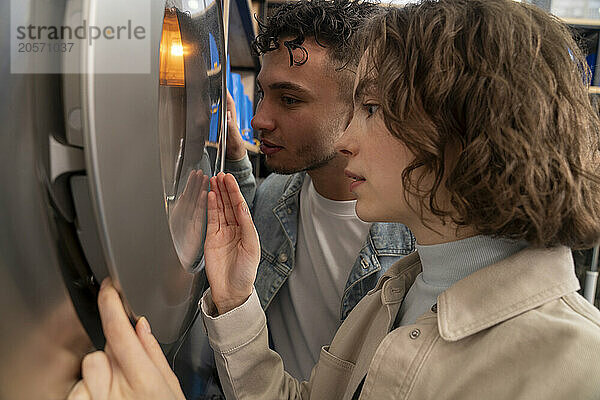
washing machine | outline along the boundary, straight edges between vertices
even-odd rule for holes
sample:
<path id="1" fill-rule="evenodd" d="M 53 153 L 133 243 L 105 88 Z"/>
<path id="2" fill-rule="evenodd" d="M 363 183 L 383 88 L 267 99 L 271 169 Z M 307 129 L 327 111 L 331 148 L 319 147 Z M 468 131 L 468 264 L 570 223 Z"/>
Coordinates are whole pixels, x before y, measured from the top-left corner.
<path id="1" fill-rule="evenodd" d="M 210 177 L 222 168 L 225 138 L 225 49 L 221 0 L 176 1 L 168 0 L 4 0 L 0 1 L 0 247 L 0 400 L 63 399 L 79 377 L 80 361 L 87 352 L 105 346 L 96 303 L 100 282 L 109 275 L 118 289 L 132 321 L 144 314 L 170 362 L 175 367 L 182 343 L 196 316 L 200 297 L 207 285 L 203 270 L 203 247 L 206 225 L 206 199 Z M 209 138 L 218 145 L 210 154 L 206 147 Z"/>

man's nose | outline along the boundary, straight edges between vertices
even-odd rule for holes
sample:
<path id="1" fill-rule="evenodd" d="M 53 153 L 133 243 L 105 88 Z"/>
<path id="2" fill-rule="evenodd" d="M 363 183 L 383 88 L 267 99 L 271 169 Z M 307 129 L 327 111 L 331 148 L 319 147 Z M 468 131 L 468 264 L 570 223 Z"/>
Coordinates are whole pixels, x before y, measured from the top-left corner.
<path id="1" fill-rule="evenodd" d="M 254 116 L 251 121 L 251 125 L 254 130 L 259 131 L 271 131 L 275 129 L 275 122 L 273 117 L 272 117 L 268 107 L 264 103 L 262 100 L 258 105 Z"/>

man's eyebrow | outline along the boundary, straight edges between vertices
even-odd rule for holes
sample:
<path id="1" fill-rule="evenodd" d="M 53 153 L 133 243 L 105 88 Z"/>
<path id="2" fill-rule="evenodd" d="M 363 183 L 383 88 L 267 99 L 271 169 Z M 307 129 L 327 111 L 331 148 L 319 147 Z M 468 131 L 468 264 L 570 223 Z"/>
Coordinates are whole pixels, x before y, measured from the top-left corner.
<path id="1" fill-rule="evenodd" d="M 275 82 L 268 85 L 268 87 L 272 90 L 291 90 L 300 93 L 310 95 L 309 91 L 303 87 L 299 85 L 292 82 L 287 81 L 283 81 L 281 82 Z"/>

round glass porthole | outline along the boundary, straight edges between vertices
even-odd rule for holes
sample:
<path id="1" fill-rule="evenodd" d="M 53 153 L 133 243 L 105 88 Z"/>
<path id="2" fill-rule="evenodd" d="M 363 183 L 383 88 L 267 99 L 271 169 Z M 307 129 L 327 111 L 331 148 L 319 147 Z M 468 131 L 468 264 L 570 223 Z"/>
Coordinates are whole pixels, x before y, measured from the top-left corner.
<path id="1" fill-rule="evenodd" d="M 221 53 L 215 39 L 219 37 L 219 25 L 215 23 L 216 3 L 195 2 L 187 2 L 186 9 L 169 8 L 165 10 L 160 48 L 159 93 L 159 124 L 161 172 L 164 192 L 165 208 L 174 245 L 182 265 L 189 271 L 202 259 L 206 227 L 206 204 L 209 187 L 209 179 L 212 174 L 211 161 L 204 145 L 217 141 L 220 134 L 220 114 L 222 91 Z"/>

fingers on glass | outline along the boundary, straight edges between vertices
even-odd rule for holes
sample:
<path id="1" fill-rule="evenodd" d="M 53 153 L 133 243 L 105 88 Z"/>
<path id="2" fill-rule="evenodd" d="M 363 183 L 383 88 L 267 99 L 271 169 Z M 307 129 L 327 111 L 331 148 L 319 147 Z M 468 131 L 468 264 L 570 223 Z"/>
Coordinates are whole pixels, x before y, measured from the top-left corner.
<path id="1" fill-rule="evenodd" d="M 236 225 L 239 223 L 236 219 L 231 200 L 228 188 L 226 186 L 225 179 L 227 175 L 223 173 L 219 173 L 218 180 L 219 190 L 222 198 L 224 209 L 225 220 L 228 225 Z M 233 176 L 229 175 L 232 178 L 233 180 Z"/>
<path id="2" fill-rule="evenodd" d="M 211 189 L 215 196 L 216 209 L 215 211 L 217 218 L 218 223 L 218 227 L 225 225 L 225 220 L 223 208 L 224 208 L 221 195 L 219 188 L 218 182 L 218 178 L 216 176 L 211 178 Z"/>
<path id="3" fill-rule="evenodd" d="M 232 209 L 235 210 L 235 214 L 238 222 L 248 218 L 250 214 L 247 205 L 243 196 L 235 179 L 230 173 L 225 178 L 225 183 L 231 204 L 232 204 Z"/>
<path id="4" fill-rule="evenodd" d="M 219 213 L 217 205 L 217 200 L 216 195 L 214 191 L 207 193 L 207 204 L 208 212 L 207 219 L 208 217 L 207 232 L 207 236 L 214 234 L 218 231 L 219 227 Z"/>

